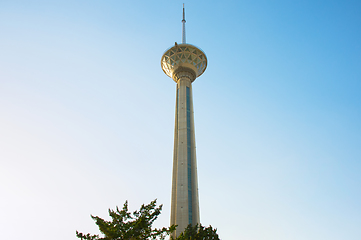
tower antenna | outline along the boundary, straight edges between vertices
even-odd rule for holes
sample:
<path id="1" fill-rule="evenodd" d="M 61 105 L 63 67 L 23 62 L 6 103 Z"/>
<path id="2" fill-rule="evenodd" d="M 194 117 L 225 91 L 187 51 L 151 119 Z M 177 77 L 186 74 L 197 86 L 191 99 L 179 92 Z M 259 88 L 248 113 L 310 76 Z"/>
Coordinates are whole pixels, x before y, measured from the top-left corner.
<path id="1" fill-rule="evenodd" d="M 185 24 L 186 22 L 185 17 L 185 13 L 184 2 L 183 4 L 183 12 L 182 27 L 182 43 L 184 44 L 186 43 L 186 39 Z"/>

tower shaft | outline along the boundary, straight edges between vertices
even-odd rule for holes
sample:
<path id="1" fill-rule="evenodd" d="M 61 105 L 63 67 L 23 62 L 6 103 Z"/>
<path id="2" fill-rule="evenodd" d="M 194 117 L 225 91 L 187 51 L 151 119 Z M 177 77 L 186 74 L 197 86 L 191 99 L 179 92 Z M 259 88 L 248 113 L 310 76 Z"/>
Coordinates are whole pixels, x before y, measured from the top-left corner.
<path id="1" fill-rule="evenodd" d="M 173 236 L 177 236 L 190 224 L 194 225 L 200 222 L 199 211 L 198 186 L 197 173 L 195 138 L 192 92 L 192 83 L 195 78 L 195 76 L 190 69 L 184 69 L 174 74 L 173 79 L 177 82 L 175 124 L 174 145 L 172 192 L 171 215 L 171 225 L 178 225 L 176 232 Z"/>

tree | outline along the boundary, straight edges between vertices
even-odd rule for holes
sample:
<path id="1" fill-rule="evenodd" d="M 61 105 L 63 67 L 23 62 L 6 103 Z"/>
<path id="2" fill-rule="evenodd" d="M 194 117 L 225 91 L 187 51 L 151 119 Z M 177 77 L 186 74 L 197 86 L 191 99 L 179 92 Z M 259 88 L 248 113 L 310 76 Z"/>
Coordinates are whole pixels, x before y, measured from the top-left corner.
<path id="1" fill-rule="evenodd" d="M 95 221 L 104 237 L 100 237 L 99 235 L 84 234 L 76 231 L 76 236 L 83 240 L 140 240 L 159 239 L 163 239 L 175 230 L 175 225 L 168 228 L 157 229 L 152 227 L 153 222 L 157 219 L 159 214 L 161 213 L 162 205 L 158 207 L 156 205 L 156 199 L 147 205 L 142 205 L 139 211 L 135 211 L 132 213 L 128 212 L 128 201 L 125 202 L 122 211 L 116 206 L 116 211 L 109 209 L 109 215 L 112 219 L 111 221 L 107 221 L 97 216 L 90 215 L 94 221 Z"/>
<path id="2" fill-rule="evenodd" d="M 198 226 L 198 224 L 194 226 L 190 225 L 186 226 L 188 227 L 174 240 L 220 240 L 218 234 L 216 233 L 217 229 L 214 229 L 210 226 L 206 228 L 200 224 Z"/>
<path id="3" fill-rule="evenodd" d="M 152 224 L 158 217 L 162 209 L 162 205 L 156 206 L 156 199 L 147 205 L 142 205 L 139 211 L 135 211 L 132 213 L 128 212 L 128 201 L 125 202 L 121 211 L 117 206 L 115 211 L 110 209 L 108 210 L 109 215 L 112 219 L 111 221 L 107 221 L 97 216 L 90 215 L 98 226 L 100 231 L 105 236 L 101 237 L 98 235 L 91 235 L 90 233 L 84 234 L 76 231 L 76 236 L 83 240 L 146 240 L 157 239 L 164 240 L 166 236 L 169 236 L 176 228 L 175 224 L 167 228 L 163 227 L 162 229 L 152 228 Z M 216 233 L 217 229 L 214 229 L 210 226 L 206 228 L 199 224 L 194 226 L 190 225 L 175 239 L 171 237 L 172 240 L 219 240 L 218 234 Z"/>

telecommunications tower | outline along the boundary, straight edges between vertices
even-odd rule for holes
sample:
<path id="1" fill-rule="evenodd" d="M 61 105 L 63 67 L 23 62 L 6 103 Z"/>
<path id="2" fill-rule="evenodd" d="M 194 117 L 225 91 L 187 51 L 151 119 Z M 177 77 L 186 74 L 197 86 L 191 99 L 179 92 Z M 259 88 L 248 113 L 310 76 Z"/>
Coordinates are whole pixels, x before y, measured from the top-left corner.
<path id="1" fill-rule="evenodd" d="M 192 82 L 204 72 L 207 66 L 207 59 L 205 53 L 195 46 L 186 43 L 185 26 L 186 21 L 185 16 L 184 3 L 183 5 L 182 34 L 182 44 L 177 44 L 166 51 L 161 58 L 161 67 L 165 74 L 171 78 L 177 83 L 176 90 L 175 126 L 174 141 L 173 171 L 172 182 L 171 213 L 171 225 L 178 225 L 177 229 L 173 236 L 178 236 L 189 224 L 193 225 L 200 223 L 198 189 L 196 154 L 192 90 Z"/>

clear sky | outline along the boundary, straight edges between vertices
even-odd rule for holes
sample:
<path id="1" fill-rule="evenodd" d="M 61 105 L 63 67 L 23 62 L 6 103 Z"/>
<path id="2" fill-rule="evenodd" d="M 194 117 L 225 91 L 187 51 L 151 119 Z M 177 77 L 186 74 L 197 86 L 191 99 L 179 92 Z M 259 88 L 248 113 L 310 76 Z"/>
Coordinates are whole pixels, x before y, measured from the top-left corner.
<path id="1" fill-rule="evenodd" d="M 128 199 L 131 211 L 156 198 L 165 206 L 156 226 L 169 226 L 175 99 L 175 83 L 162 72 L 159 60 L 165 50 L 181 40 L 182 2 L 186 7 L 187 42 L 202 48 L 208 57 L 208 69 L 193 85 L 201 219 L 202 224 L 217 227 L 221 239 L 264 240 L 360 240 L 361 233 L 361 2 L 348 0 L 261 1 L 257 0 L 192 1 L 188 0 L 78 1 L 38 1 L 2 0 L 0 7 L 0 238 L 8 240 L 32 239 L 43 240 L 76 239 L 75 231 L 98 233 L 90 214 L 107 217 L 107 209 L 121 206 Z"/>

